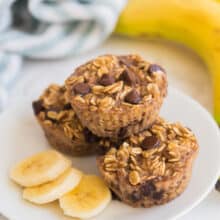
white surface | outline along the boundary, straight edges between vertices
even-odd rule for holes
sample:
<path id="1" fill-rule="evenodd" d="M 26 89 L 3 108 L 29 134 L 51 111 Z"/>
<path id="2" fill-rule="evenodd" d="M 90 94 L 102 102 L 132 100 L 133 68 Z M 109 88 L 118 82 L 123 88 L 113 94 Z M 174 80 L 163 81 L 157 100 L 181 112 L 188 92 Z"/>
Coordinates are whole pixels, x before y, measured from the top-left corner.
<path id="1" fill-rule="evenodd" d="M 17 86 L 12 89 L 11 97 L 10 101 L 16 100 L 16 97 L 21 96 L 30 100 L 38 95 L 36 87 L 44 88 L 49 82 L 62 82 L 65 78 L 74 68 L 75 64 L 86 60 L 88 57 L 95 56 L 99 54 L 116 52 L 119 53 L 128 53 L 134 52 L 139 53 L 148 59 L 162 64 L 166 69 L 168 73 L 169 83 L 180 89 L 197 100 L 210 111 L 212 110 L 212 98 L 211 79 L 206 68 L 199 58 L 194 54 L 186 49 L 169 43 L 163 42 L 144 40 L 135 40 L 123 39 L 115 37 L 108 41 L 101 47 L 95 51 L 79 57 L 53 61 L 27 61 L 24 66 L 22 74 L 23 76 L 18 82 Z M 214 190 L 199 206 L 195 208 L 186 215 L 179 219 L 189 220 L 196 219 L 207 220 L 205 219 L 220 220 L 220 215 L 219 209 L 220 203 L 220 194 Z M 206 174 L 204 171 L 204 178 L 206 178 Z M 172 212 L 173 208 L 169 211 Z M 0 217 L 1 220 L 4 219 Z"/>
<path id="2" fill-rule="evenodd" d="M 193 167 L 193 172 L 191 180 L 187 188 L 183 194 L 174 200 L 164 205 L 150 208 L 151 209 L 134 209 L 118 201 L 113 201 L 101 214 L 94 218 L 94 220 L 107 220 L 125 218 L 128 220 L 134 219 L 139 220 L 149 219 L 153 220 L 170 219 L 184 214 L 195 206 L 212 190 L 220 171 L 220 134 L 217 126 L 208 112 L 197 103 L 188 97 L 183 95 L 176 90 L 169 89 L 169 94 L 162 108 L 161 115 L 169 121 L 180 121 L 194 132 L 198 140 L 200 148 L 198 156 Z M 24 102 L 20 101 L 14 105 L 0 117 L 0 135 L 1 143 L 4 147 L 1 152 L 8 161 L 0 160 L 0 165 L 1 169 L 0 176 L 1 182 L 0 189 L 0 193 L 2 200 L 0 200 L 0 211 L 12 220 L 38 220 L 42 218 L 49 220 L 65 220 L 66 218 L 62 216 L 60 211 L 55 204 L 53 208 L 41 206 L 37 207 L 21 199 L 21 189 L 16 185 L 11 182 L 8 178 L 8 173 L 11 167 L 24 158 L 42 150 L 49 148 L 42 131 L 36 121 L 33 115 L 30 103 L 26 101 Z M 87 158 L 73 158 L 73 165 L 87 173 L 94 173 L 98 174 L 95 163 L 95 157 Z M 212 141 L 212 151 L 210 151 L 210 138 Z M 206 172 L 206 178 L 203 177 Z"/>

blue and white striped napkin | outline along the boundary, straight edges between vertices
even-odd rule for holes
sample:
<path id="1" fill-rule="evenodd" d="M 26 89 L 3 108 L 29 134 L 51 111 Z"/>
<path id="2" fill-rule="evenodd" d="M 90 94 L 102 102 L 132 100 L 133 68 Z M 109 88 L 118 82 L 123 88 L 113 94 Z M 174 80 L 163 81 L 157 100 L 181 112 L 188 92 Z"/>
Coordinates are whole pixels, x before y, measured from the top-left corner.
<path id="1" fill-rule="evenodd" d="M 3 108 L 7 99 L 7 92 L 14 83 L 19 75 L 23 58 L 26 57 L 36 59 L 46 59 L 59 58 L 67 56 L 79 54 L 95 47 L 101 43 L 110 35 L 114 28 L 120 13 L 126 3 L 126 0 L 0 0 L 0 112 Z"/>

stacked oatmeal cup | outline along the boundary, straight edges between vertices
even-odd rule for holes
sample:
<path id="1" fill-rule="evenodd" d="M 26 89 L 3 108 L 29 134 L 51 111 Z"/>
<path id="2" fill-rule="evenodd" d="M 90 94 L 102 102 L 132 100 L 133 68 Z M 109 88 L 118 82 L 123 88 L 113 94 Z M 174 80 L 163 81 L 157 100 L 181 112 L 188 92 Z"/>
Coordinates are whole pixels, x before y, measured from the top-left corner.
<path id="1" fill-rule="evenodd" d="M 167 76 L 165 70 L 159 65 L 150 63 L 137 55 L 127 55 L 121 56 L 103 55 L 80 66 L 66 80 L 63 86 L 53 84 L 46 89 L 37 101 L 33 101 L 33 110 L 51 146 L 66 154 L 73 156 L 97 155 L 97 165 L 104 180 L 107 185 L 118 199 L 134 207 L 148 207 L 163 204 L 173 199 L 182 193 L 186 187 L 190 179 L 193 163 L 198 151 L 198 144 L 192 131 L 179 123 L 169 123 L 159 116 L 159 112 L 167 93 Z"/>

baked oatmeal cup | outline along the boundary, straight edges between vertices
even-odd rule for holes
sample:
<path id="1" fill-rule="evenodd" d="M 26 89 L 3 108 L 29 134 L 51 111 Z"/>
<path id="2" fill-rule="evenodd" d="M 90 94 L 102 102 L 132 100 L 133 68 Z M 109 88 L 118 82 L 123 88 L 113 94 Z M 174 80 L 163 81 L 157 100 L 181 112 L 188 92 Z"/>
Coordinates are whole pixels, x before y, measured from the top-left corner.
<path id="1" fill-rule="evenodd" d="M 110 55 L 104 55 L 90 61 L 83 65 L 79 66 L 71 76 L 66 80 L 65 85 L 67 89 L 69 101 L 80 120 L 82 124 L 98 136 L 103 137 L 109 137 L 115 140 L 125 138 L 132 134 L 137 133 L 148 127 L 154 122 L 157 117 L 164 98 L 167 93 L 167 77 L 163 68 L 158 65 L 147 62 L 137 55 L 118 56 Z"/>
<path id="2" fill-rule="evenodd" d="M 80 122 L 75 113 L 68 102 L 66 98 L 66 92 L 65 87 L 54 84 L 52 84 L 45 90 L 38 100 L 33 102 L 33 110 L 37 118 L 39 123 L 43 129 L 46 137 L 51 146 L 58 150 L 62 152 L 73 156 L 77 156 L 88 155 L 96 152 L 97 145 L 99 138 L 93 134 L 86 128 L 83 127 Z"/>
<path id="3" fill-rule="evenodd" d="M 97 162 L 100 172 L 106 183 L 113 192 L 122 201 L 134 207 L 149 207 L 166 203 L 181 194 L 185 189 L 190 179 L 193 163 L 198 151 L 198 144 L 194 135 L 189 129 L 184 127 L 178 123 L 169 123 L 160 118 L 159 117 L 151 128 L 142 132 L 137 135 L 133 135 L 124 141 L 119 148 L 112 147 L 107 153 L 98 157 Z"/>

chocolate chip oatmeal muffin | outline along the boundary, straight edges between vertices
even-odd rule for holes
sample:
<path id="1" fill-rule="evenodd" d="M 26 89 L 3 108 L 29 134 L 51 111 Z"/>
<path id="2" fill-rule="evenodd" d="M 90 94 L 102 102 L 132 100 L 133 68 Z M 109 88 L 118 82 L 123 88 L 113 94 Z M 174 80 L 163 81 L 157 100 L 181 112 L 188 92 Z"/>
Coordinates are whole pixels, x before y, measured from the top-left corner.
<path id="1" fill-rule="evenodd" d="M 178 123 L 169 123 L 160 118 L 159 117 L 151 128 L 142 132 L 137 135 L 133 135 L 124 141 L 119 148 L 112 148 L 105 154 L 97 158 L 97 161 L 100 172 L 106 183 L 117 196 L 124 202 L 134 207 L 151 207 L 149 206 L 164 204 L 180 195 L 185 189 L 190 179 L 193 163 L 198 151 L 198 144 L 195 137 L 191 131 Z"/>
<path id="2" fill-rule="evenodd" d="M 64 153 L 71 155 L 76 156 L 88 155 L 96 152 L 97 145 L 99 138 L 90 132 L 87 128 L 83 128 L 80 122 L 75 113 L 68 102 L 66 98 L 66 91 L 64 87 L 54 84 L 52 84 L 45 90 L 38 100 L 33 102 L 33 110 L 40 124 L 44 131 L 48 141 L 53 147 L 59 150 Z"/>
<path id="3" fill-rule="evenodd" d="M 101 137 L 109 137 L 115 140 L 126 137 L 132 134 L 137 133 L 151 125 L 155 120 L 165 97 L 167 93 L 167 78 L 164 69 L 158 65 L 149 63 L 137 55 L 118 56 L 110 55 L 104 55 L 106 56 L 101 56 L 77 68 L 73 74 L 67 79 L 65 83 L 68 93 L 68 97 L 71 104 L 82 124 L 90 129 L 95 134 Z"/>

